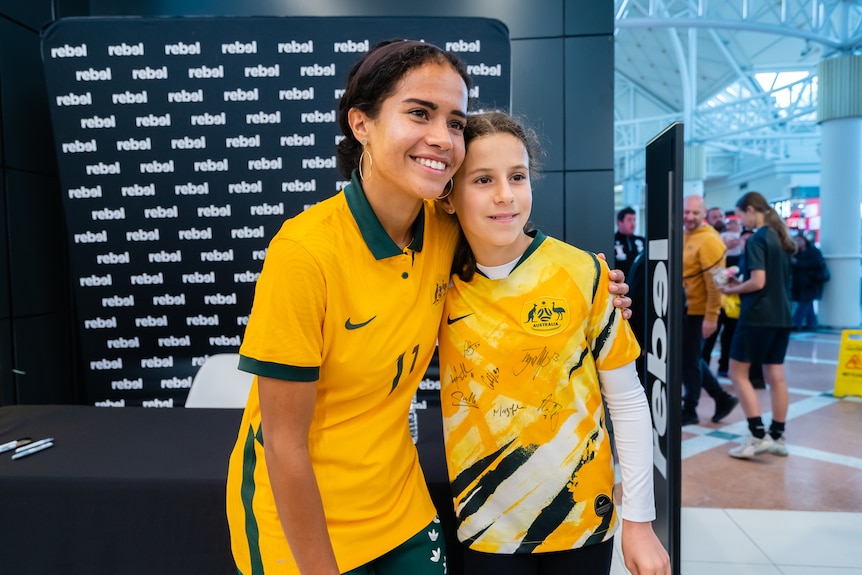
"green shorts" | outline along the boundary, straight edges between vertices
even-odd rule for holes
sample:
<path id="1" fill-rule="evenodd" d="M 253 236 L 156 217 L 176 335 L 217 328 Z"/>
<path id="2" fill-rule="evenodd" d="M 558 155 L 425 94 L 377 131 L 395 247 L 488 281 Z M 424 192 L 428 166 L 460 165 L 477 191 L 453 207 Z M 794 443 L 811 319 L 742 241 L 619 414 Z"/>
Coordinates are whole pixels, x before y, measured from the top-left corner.
<path id="1" fill-rule="evenodd" d="M 439 518 L 436 518 L 425 528 L 397 547 L 380 557 L 364 565 L 345 573 L 344 575 L 403 575 L 407 573 L 411 575 L 443 575 L 447 574 L 446 565 L 446 554 L 445 543 Z"/>

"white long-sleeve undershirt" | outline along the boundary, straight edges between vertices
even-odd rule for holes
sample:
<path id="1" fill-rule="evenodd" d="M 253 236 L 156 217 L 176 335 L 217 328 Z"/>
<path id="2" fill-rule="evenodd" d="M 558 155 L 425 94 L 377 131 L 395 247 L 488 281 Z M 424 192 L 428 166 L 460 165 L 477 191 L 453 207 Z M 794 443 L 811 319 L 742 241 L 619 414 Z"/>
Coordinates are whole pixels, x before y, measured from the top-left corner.
<path id="1" fill-rule="evenodd" d="M 622 479 L 623 495 L 621 509 L 621 517 L 625 520 L 637 522 L 648 522 L 655 519 L 655 506 L 653 486 L 653 453 L 651 417 L 646 396 L 638 376 L 635 363 L 633 362 L 622 367 L 611 370 L 599 370 L 598 374 L 602 387 L 602 392 L 611 418 Z"/>

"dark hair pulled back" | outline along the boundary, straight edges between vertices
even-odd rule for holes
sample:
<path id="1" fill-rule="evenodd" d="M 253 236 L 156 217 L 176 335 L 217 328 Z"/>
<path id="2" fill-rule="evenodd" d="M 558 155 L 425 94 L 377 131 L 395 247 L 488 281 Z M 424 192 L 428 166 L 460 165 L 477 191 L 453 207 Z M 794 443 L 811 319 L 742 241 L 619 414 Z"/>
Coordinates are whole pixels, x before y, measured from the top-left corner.
<path id="1" fill-rule="evenodd" d="M 398 39 L 394 39 L 378 43 L 362 58 L 353 67 L 348 74 L 345 90 L 339 102 L 339 124 L 344 138 L 337 146 L 337 161 L 340 172 L 346 178 L 350 178 L 353 170 L 358 168 L 362 147 L 353 134 L 348 121 L 348 111 L 353 108 L 360 110 L 371 118 L 376 118 L 384 100 L 394 93 L 401 79 L 410 71 L 428 63 L 441 64 L 449 64 L 461 76 L 468 88 L 472 85 L 463 61 L 455 55 L 445 51 L 431 43 Z"/>
<path id="2" fill-rule="evenodd" d="M 752 191 L 745 194 L 737 201 L 736 206 L 740 211 L 745 211 L 750 206 L 756 211 L 764 214 L 764 220 L 766 225 L 774 230 L 778 235 L 783 249 L 786 253 L 793 254 L 797 251 L 797 246 L 794 239 L 790 235 L 789 229 L 785 223 L 769 204 L 763 195 L 756 191 Z"/>

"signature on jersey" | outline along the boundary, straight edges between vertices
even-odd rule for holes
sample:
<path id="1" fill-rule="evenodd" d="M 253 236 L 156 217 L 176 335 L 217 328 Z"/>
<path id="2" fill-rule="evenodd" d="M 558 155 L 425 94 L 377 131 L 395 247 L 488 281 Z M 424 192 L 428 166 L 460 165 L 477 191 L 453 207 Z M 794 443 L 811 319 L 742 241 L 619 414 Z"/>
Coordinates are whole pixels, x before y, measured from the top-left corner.
<path id="1" fill-rule="evenodd" d="M 515 375 L 519 375 L 529 368 L 536 367 L 532 375 L 533 379 L 537 377 L 541 369 L 551 363 L 559 360 L 559 354 L 555 352 L 550 352 L 546 346 L 541 348 L 532 348 L 524 350 L 524 355 L 520 362 L 520 367 L 515 367 Z"/>

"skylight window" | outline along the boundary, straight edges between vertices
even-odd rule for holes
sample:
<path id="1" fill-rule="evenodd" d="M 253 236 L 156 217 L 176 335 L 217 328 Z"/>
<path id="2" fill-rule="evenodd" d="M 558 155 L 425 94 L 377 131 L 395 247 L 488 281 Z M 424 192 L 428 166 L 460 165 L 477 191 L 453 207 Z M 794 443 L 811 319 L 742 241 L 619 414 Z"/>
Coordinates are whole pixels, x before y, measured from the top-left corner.
<path id="1" fill-rule="evenodd" d="M 738 81 L 736 81 L 714 96 L 706 101 L 703 105 L 710 108 L 714 108 L 735 102 L 741 99 L 745 99 L 753 96 L 752 92 Z"/>
<path id="2" fill-rule="evenodd" d="M 758 73 L 753 76 L 755 80 L 764 92 L 770 93 L 775 102 L 776 107 L 783 109 L 794 107 L 814 105 L 816 101 L 817 79 L 813 77 L 811 82 L 806 82 L 810 74 L 806 71 L 792 71 L 794 72 Z"/>
<path id="3" fill-rule="evenodd" d="M 773 118 L 795 118 L 803 120 L 813 120 L 817 91 L 817 77 L 806 71 L 785 71 L 783 72 L 762 72 L 753 74 L 751 84 L 740 81 L 736 81 L 703 103 L 700 109 L 719 111 L 723 114 L 730 113 L 731 108 L 735 110 L 734 114 L 740 114 L 744 108 L 760 114 L 767 113 Z"/>

